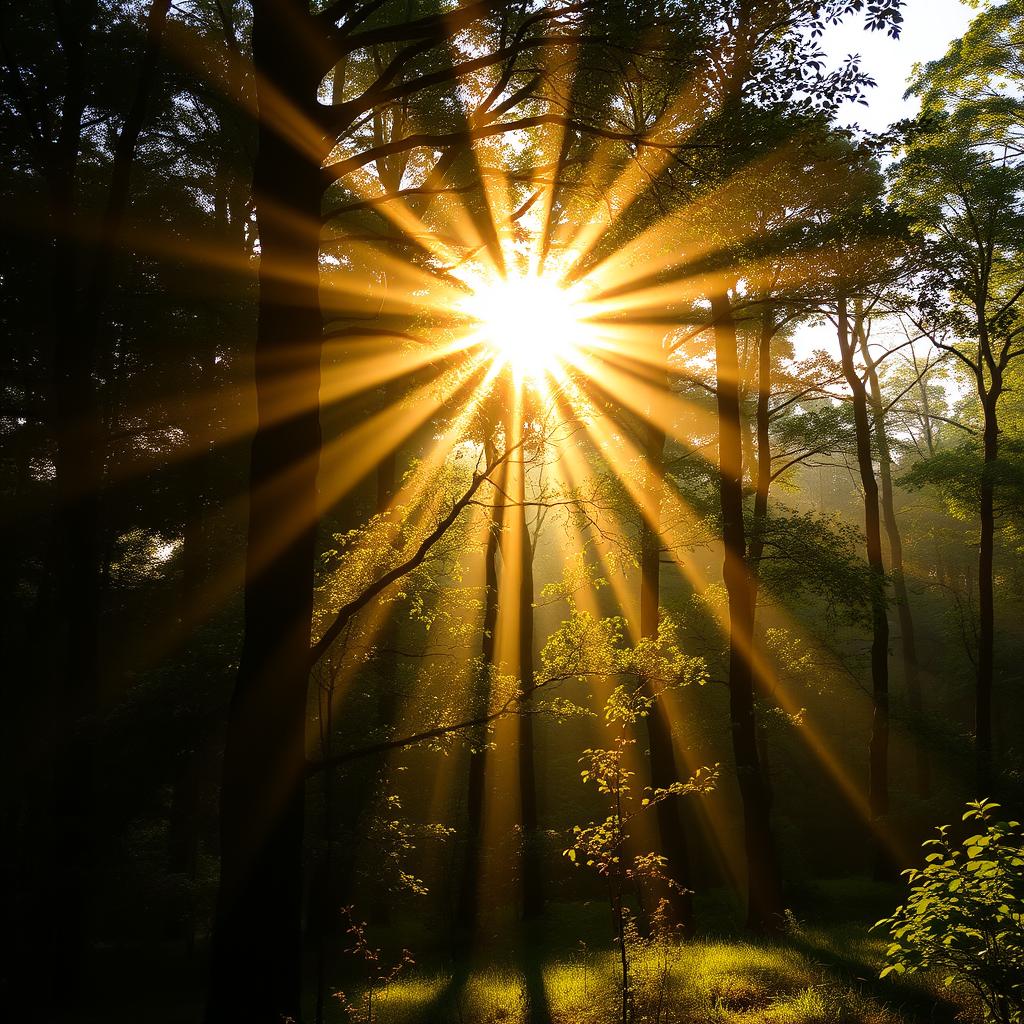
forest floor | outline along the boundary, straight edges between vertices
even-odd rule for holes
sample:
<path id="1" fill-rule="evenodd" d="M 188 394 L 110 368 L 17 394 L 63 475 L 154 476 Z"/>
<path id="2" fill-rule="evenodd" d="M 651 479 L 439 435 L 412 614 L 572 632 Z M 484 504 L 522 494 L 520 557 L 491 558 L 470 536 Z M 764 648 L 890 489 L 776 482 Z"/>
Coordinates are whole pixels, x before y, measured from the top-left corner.
<path id="1" fill-rule="evenodd" d="M 819 917 L 833 918 L 830 922 L 808 923 L 793 917 L 788 935 L 774 942 L 755 941 L 733 933 L 709 934 L 681 944 L 641 943 L 633 951 L 634 1020 L 639 1024 L 886 1024 L 970 1020 L 968 999 L 946 987 L 942 978 L 925 975 L 879 980 L 886 944 L 885 934 L 868 931 L 872 922 L 892 909 L 902 893 L 897 887 L 853 882 L 816 886 L 822 897 Z M 469 962 L 411 968 L 373 992 L 372 1021 L 386 1024 L 612 1024 L 621 1019 L 620 964 L 611 943 L 609 910 L 597 903 L 556 905 L 543 923 L 503 944 L 496 936 Z M 330 1022 L 367 1019 L 367 991 L 353 975 L 348 993 L 354 1012 L 348 1018 L 340 1004 L 326 1012 Z"/>
<path id="2" fill-rule="evenodd" d="M 633 956 L 635 1021 L 653 1024 L 882 1024 L 953 1021 L 962 1009 L 936 979 L 922 977 L 898 984 L 877 979 L 882 943 L 853 932 L 811 930 L 778 944 L 700 940 L 669 948 L 655 946 Z M 542 962 L 533 957 L 442 973 L 414 973 L 376 992 L 372 1019 L 384 1024 L 609 1024 L 620 1019 L 619 962 L 614 954 L 582 951 Z M 354 1019 L 360 1019 L 366 1006 L 359 1003 Z M 345 1020 L 334 1011 L 330 1019 Z"/>
<path id="3" fill-rule="evenodd" d="M 720 889 L 698 897 L 697 912 L 706 929 L 698 938 L 678 944 L 650 944 L 633 952 L 635 1024 L 945 1024 L 971 1020 L 968 998 L 945 987 L 941 977 L 923 975 L 878 979 L 887 939 L 869 925 L 892 910 L 903 897 L 904 887 L 850 880 L 812 883 L 794 901 L 796 913 L 787 936 L 775 942 L 756 941 L 735 930 L 736 909 Z M 367 1017 L 365 970 L 349 953 L 330 957 L 327 974 L 329 989 L 343 987 L 356 1012 L 349 1014 L 339 999 L 325 999 L 324 1024 L 611 1024 L 620 1020 L 619 963 L 612 944 L 609 907 L 596 901 L 554 901 L 542 921 L 525 931 L 495 912 L 490 934 L 483 937 L 471 960 L 455 961 L 437 951 L 437 921 L 432 915 L 396 916 L 389 927 L 371 926 L 367 935 L 370 945 L 385 947 L 375 972 L 386 973 L 407 945 L 417 961 L 388 984 L 374 987 L 371 1015 Z M 187 962 L 166 946 L 158 956 L 108 952 L 98 957 L 89 1010 L 65 1019 L 76 1024 L 194 1024 L 200 1018 L 204 973 L 202 947 Z"/>

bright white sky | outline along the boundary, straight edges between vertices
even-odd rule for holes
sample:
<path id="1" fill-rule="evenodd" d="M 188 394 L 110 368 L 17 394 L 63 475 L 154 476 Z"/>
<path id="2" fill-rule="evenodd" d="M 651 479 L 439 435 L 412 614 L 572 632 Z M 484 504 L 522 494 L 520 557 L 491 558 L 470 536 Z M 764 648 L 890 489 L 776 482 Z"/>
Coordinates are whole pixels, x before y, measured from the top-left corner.
<path id="1" fill-rule="evenodd" d="M 864 31 L 862 16 L 853 15 L 844 23 L 827 31 L 821 45 L 834 65 L 850 54 L 860 54 L 864 68 L 878 84 L 867 93 L 868 105 L 848 104 L 841 110 L 839 120 L 845 124 L 856 123 L 867 130 L 879 131 L 901 118 L 915 115 L 918 108 L 918 100 L 904 100 L 903 96 L 914 65 L 936 59 L 944 54 L 950 42 L 963 34 L 975 12 L 958 0 L 907 0 L 903 10 L 904 20 L 901 37 L 896 41 L 884 33 Z M 798 357 L 808 356 L 817 348 L 831 349 L 834 345 L 834 328 L 829 324 L 803 326 L 796 334 L 794 342 Z"/>
<path id="2" fill-rule="evenodd" d="M 841 119 L 846 123 L 856 122 L 866 129 L 877 131 L 899 119 L 916 113 L 917 102 L 902 99 L 914 64 L 930 61 L 942 56 L 952 40 L 962 35 L 975 12 L 958 0 L 908 0 L 905 4 L 903 29 L 900 39 L 894 40 L 883 32 L 868 32 L 863 29 L 863 15 L 852 15 L 842 24 L 827 31 L 823 41 L 823 48 L 835 64 L 850 54 L 860 54 L 865 69 L 877 81 L 877 87 L 869 91 L 867 107 L 850 103 L 843 109 Z"/>

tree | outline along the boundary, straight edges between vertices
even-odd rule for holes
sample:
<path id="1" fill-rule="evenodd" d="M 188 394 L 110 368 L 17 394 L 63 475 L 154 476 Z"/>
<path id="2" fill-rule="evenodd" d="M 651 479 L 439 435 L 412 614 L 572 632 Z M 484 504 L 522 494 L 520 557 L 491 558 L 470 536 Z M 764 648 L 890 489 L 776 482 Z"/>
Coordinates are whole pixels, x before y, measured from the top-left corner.
<path id="1" fill-rule="evenodd" d="M 80 850 L 74 868 L 53 871 L 53 907 L 43 915 L 54 929 L 55 969 L 65 982 L 56 989 L 67 1000 L 78 994 L 81 958 L 85 942 L 86 892 L 94 863 L 90 816 L 95 801 L 93 755 L 84 723 L 99 709 L 101 686 L 100 646 L 101 574 L 100 501 L 104 483 L 104 434 L 97 374 L 112 349 L 106 317 L 113 284 L 113 263 L 130 199 L 131 173 L 160 72 L 162 39 L 170 5 L 168 0 L 154 0 L 148 7 L 144 30 L 135 42 L 136 78 L 126 108 L 103 111 L 111 120 L 109 179 L 97 200 L 87 184 L 94 156 L 88 139 L 87 106 L 104 106 L 95 58 L 103 36 L 116 22 L 112 12 L 94 0 L 80 5 L 55 4 L 52 29 L 60 47 L 59 86 L 52 100 L 45 77 L 55 72 L 38 53 L 23 11 L 5 25 L 3 76 L 11 93 L 4 112 L 28 142 L 27 160 L 45 182 L 51 241 L 49 332 L 45 357 L 51 374 L 47 410 L 55 451 L 55 542 L 49 557 L 55 580 L 60 634 L 52 667 L 57 722 L 53 798 L 56 847 Z M 94 248 L 84 242 L 90 231 L 96 233 Z"/>
<path id="2" fill-rule="evenodd" d="M 321 337 L 319 279 L 321 202 L 324 187 L 383 157 L 432 145 L 445 149 L 520 128 L 531 122 L 509 118 L 478 128 L 464 126 L 426 136 L 411 129 L 376 146 L 360 137 L 364 116 L 396 98 L 412 98 L 432 88 L 454 89 L 462 78 L 486 67 L 509 66 L 508 82 L 520 56 L 557 23 L 561 7 L 545 7 L 525 18 L 512 46 L 488 36 L 490 5 L 470 2 L 455 13 L 429 11 L 416 19 L 394 19 L 390 6 L 371 3 L 354 10 L 336 2 L 315 15 L 297 0 L 263 0 L 254 5 L 252 45 L 259 123 L 259 148 L 253 184 L 261 257 L 255 379 L 259 423 L 252 442 L 245 596 L 245 628 L 238 678 L 229 713 L 221 804 L 221 877 L 207 1020 L 277 1021 L 281 1015 L 300 1017 L 301 886 L 306 707 L 318 511 L 316 487 L 321 440 L 319 401 Z M 402 44 L 398 54 L 361 92 L 324 110 L 318 103 L 318 85 L 339 63 L 370 46 L 390 41 Z M 449 62 L 445 47 L 457 31 L 478 29 L 490 45 L 484 52 Z M 332 142 L 351 132 L 356 152 L 331 163 Z M 532 97 L 536 82 L 532 86 L 515 97 L 522 103 Z"/>
<path id="3" fill-rule="evenodd" d="M 982 448 L 984 465 L 979 500 L 978 608 L 979 624 L 975 711 L 976 784 L 981 792 L 991 792 L 995 606 L 994 601 L 995 479 L 999 450 L 999 403 L 1004 392 L 1007 367 L 1024 352 L 1024 286 L 1019 271 L 1024 235 L 1024 208 L 1021 204 L 1022 167 L 1009 158 L 975 148 L 975 144 L 954 115 L 927 105 L 921 124 L 910 134 L 893 182 L 894 197 L 926 239 L 920 301 L 913 321 L 939 348 L 952 354 L 967 370 L 982 410 Z"/>
<path id="4" fill-rule="evenodd" d="M 900 640 L 903 657 L 904 678 L 910 710 L 916 727 L 920 728 L 923 721 L 923 701 L 914 620 L 910 604 L 904 568 L 902 536 L 896 513 L 892 472 L 892 459 L 885 405 L 879 380 L 878 367 L 884 355 L 874 357 L 869 346 L 870 321 L 862 314 L 855 318 L 854 328 L 857 335 L 860 353 L 865 366 L 874 440 L 879 466 L 881 510 L 889 547 L 890 571 L 900 629 Z M 923 739 L 919 736 L 915 745 L 916 788 L 919 798 L 928 799 L 931 794 L 931 774 L 929 753 Z M 931 367 L 926 365 L 917 375 L 922 379 Z"/>
<path id="5" fill-rule="evenodd" d="M 874 870 L 876 878 L 886 878 L 891 872 L 890 859 L 885 851 L 884 838 L 889 807 L 889 694 L 888 655 L 889 632 L 885 589 L 886 579 L 882 555 L 879 492 L 874 470 L 871 426 L 869 415 L 867 386 L 855 361 L 856 335 L 862 328 L 859 324 L 851 331 L 848 298 L 841 283 L 837 299 L 837 334 L 844 375 L 852 396 L 859 476 L 864 497 L 865 531 L 868 563 L 870 568 L 872 625 L 871 666 L 873 719 L 869 753 L 868 796 L 874 847 Z"/>

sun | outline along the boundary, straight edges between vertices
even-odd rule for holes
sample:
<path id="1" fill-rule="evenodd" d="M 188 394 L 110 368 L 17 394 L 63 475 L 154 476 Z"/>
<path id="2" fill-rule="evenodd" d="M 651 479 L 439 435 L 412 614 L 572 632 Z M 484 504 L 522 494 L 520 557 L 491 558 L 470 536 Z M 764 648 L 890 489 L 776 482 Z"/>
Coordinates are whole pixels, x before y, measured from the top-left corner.
<path id="1" fill-rule="evenodd" d="M 584 305 L 571 288 L 564 287 L 555 279 L 542 276 L 510 276 L 492 279 L 477 286 L 462 304 L 463 311 L 477 324 L 474 333 L 483 345 L 492 349 L 495 362 L 510 369 L 517 382 L 527 381 L 535 385 L 541 385 L 546 378 L 559 375 L 564 364 L 571 359 L 574 350 L 586 344 L 589 333 Z"/>

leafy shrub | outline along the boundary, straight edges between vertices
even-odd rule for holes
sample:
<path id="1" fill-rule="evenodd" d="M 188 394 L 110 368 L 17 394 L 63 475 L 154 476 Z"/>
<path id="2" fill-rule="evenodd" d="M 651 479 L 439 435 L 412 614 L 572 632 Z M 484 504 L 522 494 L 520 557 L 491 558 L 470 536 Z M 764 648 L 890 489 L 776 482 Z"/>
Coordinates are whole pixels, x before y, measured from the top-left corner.
<path id="1" fill-rule="evenodd" d="M 998 804 L 981 800 L 970 802 L 962 820 L 979 830 L 957 845 L 949 825 L 939 827 L 938 837 L 923 844 L 929 851 L 924 868 L 905 871 L 911 888 L 907 903 L 874 927 L 886 927 L 893 940 L 887 951 L 887 963 L 880 975 L 909 973 L 930 968 L 944 973 L 946 985 L 961 984 L 971 987 L 981 999 L 986 1019 L 1006 1024 L 1024 1023 L 1024 829 L 1018 821 L 995 821 Z"/>

